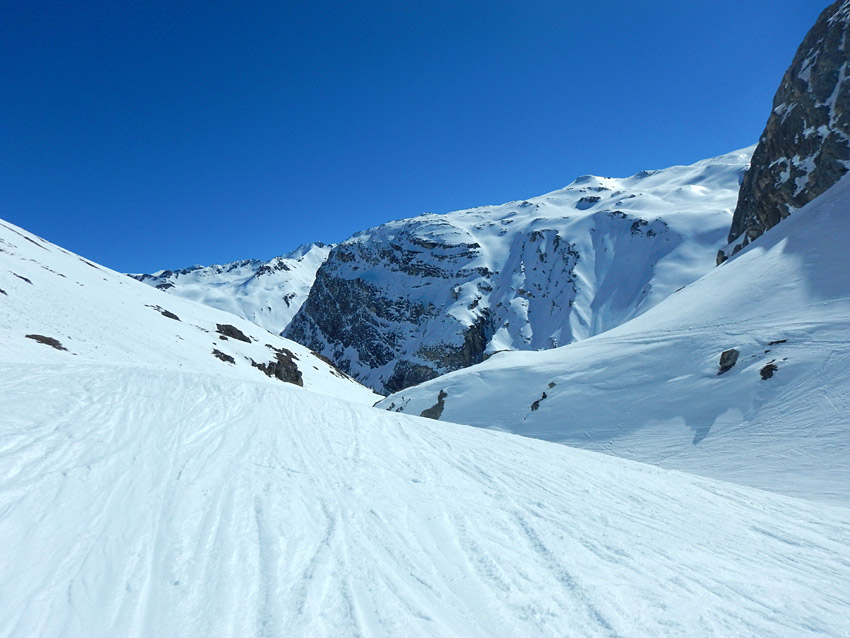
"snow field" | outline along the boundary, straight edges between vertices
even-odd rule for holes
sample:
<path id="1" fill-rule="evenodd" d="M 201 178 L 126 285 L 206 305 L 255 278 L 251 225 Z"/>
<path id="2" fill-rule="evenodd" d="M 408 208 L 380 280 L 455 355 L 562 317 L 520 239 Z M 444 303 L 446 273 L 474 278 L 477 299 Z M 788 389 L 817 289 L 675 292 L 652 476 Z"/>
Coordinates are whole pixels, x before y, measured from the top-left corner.
<path id="1" fill-rule="evenodd" d="M 670 635 L 837 636 L 850 630 L 850 511 L 510 435 L 393 414 L 320 396 L 292 387 L 181 372 L 97 365 L 19 365 L 0 365 L 0 608 L 1 636 L 355 636 Z"/>

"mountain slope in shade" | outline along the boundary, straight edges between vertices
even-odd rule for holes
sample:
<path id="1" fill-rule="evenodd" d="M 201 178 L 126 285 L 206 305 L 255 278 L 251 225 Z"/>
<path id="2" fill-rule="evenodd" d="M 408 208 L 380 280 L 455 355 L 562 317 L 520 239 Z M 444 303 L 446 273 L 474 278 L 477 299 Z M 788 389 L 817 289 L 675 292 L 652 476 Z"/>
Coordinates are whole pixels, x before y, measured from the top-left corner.
<path id="1" fill-rule="evenodd" d="M 224 312 L 167 294 L 69 252 L 7 222 L 0 221 L 0 363 L 36 363 L 72 365 L 109 363 L 148 368 L 179 370 L 237 378 L 299 383 L 312 390 L 367 403 L 379 398 L 298 344 L 271 334 L 254 324 Z"/>
<path id="2" fill-rule="evenodd" d="M 312 394 L 289 384 L 274 385 L 192 373 L 109 365 L 1 365 L 0 373 L 0 565 L 0 635 L 16 638 L 128 636 L 613 636 L 840 636 L 850 631 L 850 510 L 776 495 L 512 435 L 397 415 Z"/>
<path id="3" fill-rule="evenodd" d="M 222 265 L 194 266 L 178 270 L 165 270 L 150 274 L 134 274 L 130 276 L 142 282 L 175 295 L 205 304 L 247 319 L 275 334 L 281 333 L 304 302 L 314 281 L 316 272 L 327 257 L 332 247 L 319 243 L 300 246 L 295 250 L 267 261 L 245 260 Z"/>
<path id="4" fill-rule="evenodd" d="M 850 178 L 846 177 L 837 185 L 755 241 L 737 256 L 636 319 L 594 338 L 548 352 L 499 354 L 484 363 L 388 397 L 380 406 L 479 426 L 506 430 L 795 495 L 850 504 L 850 426 L 850 287 L 847 239 L 850 234 Z M 737 350 L 735 365 L 719 375 L 722 352 Z"/>
<path id="5" fill-rule="evenodd" d="M 520 202 L 395 221 L 357 234 L 333 249 L 318 273 L 309 297 L 283 334 L 323 354 L 360 381 L 380 391 L 393 391 L 477 363 L 498 350 L 539 350 L 563 345 L 604 332 L 642 313 L 714 266 L 716 251 L 725 239 L 741 176 L 753 150 L 749 148 L 695 164 L 645 172 L 623 179 L 583 176 L 561 190 Z"/>

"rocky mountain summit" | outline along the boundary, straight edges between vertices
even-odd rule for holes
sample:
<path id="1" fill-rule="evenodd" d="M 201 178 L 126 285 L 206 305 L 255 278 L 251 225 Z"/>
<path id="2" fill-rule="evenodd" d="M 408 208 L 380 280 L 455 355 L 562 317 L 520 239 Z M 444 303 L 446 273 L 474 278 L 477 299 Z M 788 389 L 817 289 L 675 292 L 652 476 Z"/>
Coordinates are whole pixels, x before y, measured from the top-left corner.
<path id="1" fill-rule="evenodd" d="M 771 114 L 752 159 L 752 166 L 744 178 L 728 239 L 729 245 L 718 253 L 718 264 L 836 183 L 850 168 L 850 0 L 840 0 L 825 9 L 800 46 L 775 95 Z"/>
<path id="2" fill-rule="evenodd" d="M 230 312 L 255 323 L 275 334 L 281 333 L 306 299 L 317 270 L 327 257 L 332 247 L 321 243 L 304 244 L 290 252 L 267 261 L 248 259 L 220 265 L 194 266 L 177 270 L 164 270 L 151 274 L 134 274 L 130 276 L 142 282 L 175 295 Z"/>
<path id="3" fill-rule="evenodd" d="M 564 189 L 531 199 L 437 215 L 428 213 L 363 231 L 334 248 L 318 271 L 309 296 L 283 334 L 332 360 L 338 367 L 379 392 L 392 392 L 482 361 L 499 350 L 546 350 L 597 335 L 640 314 L 711 268 L 717 249 L 723 244 L 743 171 L 753 150 L 749 148 L 691 165 L 639 173 L 627 178 L 582 176 Z"/>

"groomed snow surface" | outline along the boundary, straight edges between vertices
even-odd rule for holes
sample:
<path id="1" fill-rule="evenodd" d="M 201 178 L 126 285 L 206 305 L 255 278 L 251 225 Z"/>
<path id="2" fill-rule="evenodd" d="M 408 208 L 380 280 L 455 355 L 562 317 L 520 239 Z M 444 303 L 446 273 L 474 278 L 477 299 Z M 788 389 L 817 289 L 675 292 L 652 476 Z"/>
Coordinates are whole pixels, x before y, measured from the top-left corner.
<path id="1" fill-rule="evenodd" d="M 771 494 L 531 439 L 396 414 L 321 397 L 292 386 L 229 380 L 193 373 L 92 365 L 18 365 L 0 365 L 0 608 L 0 636 L 36 636 L 782 636 L 845 635 L 850 629 L 850 510 Z"/>

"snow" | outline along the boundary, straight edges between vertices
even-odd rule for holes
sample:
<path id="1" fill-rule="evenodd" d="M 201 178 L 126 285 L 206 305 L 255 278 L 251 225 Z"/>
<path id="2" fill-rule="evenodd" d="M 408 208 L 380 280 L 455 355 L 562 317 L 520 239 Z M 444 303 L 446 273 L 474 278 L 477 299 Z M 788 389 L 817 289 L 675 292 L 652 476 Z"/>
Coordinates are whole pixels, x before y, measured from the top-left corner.
<path id="1" fill-rule="evenodd" d="M 846 416 L 850 398 L 849 284 L 844 277 L 850 179 L 846 180 L 692 286 L 614 331 L 554 351 L 495 354 L 486 364 L 442 379 L 449 391 L 445 414 L 459 415 L 480 396 L 489 424 L 550 438 L 587 437 L 608 455 L 521 436 L 370 408 L 376 396 L 301 347 L 236 316 L 164 293 L 78 256 L 5 222 L 0 227 L 0 637 L 389 636 L 837 636 L 850 634 L 850 530 Z M 304 379 L 304 388 L 265 377 L 250 361 L 267 362 L 275 349 L 292 351 Z M 742 349 L 738 365 L 720 378 L 715 375 L 718 352 L 731 344 Z M 615 457 L 625 453 L 715 477 L 703 477 Z M 756 379 L 769 356 L 780 365 L 773 379 Z M 229 324 L 249 339 L 221 338 L 216 325 Z M 403 399 L 408 408 L 434 397 L 425 393 Z M 230 364 L 210 355 L 214 347 L 234 359 Z"/>
<path id="2" fill-rule="evenodd" d="M 127 636 L 629 636 L 836 636 L 850 632 L 850 508 L 779 495 L 515 435 L 396 414 L 369 407 L 373 394 L 336 373 L 304 349 L 234 316 L 163 293 L 77 256 L 9 224 L 0 222 L 0 636 L 15 638 Z M 304 374 L 304 388 L 270 379 L 248 364 L 270 346 L 292 349 Z M 249 336 L 251 343 L 216 336 L 216 324 L 226 321 Z M 66 351 L 27 338 L 33 333 L 58 339 Z M 234 365 L 209 356 L 214 345 L 234 357 Z M 748 258 L 745 250 L 724 272 Z"/>
<path id="3" fill-rule="evenodd" d="M 276 334 L 282 332 L 306 299 L 318 269 L 328 256 L 332 246 L 321 244 L 307 244 L 269 261 L 247 260 L 222 265 L 196 266 L 178 270 L 162 270 L 152 274 L 130 275 L 138 280 L 174 295 L 202 303 L 244 318 Z"/>
<path id="4" fill-rule="evenodd" d="M 164 293 L 107 268 L 88 261 L 0 219 L 0 315 L 0 363 L 113 363 L 158 369 L 183 370 L 242 379 L 265 379 L 270 383 L 280 384 L 276 379 L 269 379 L 250 362 L 266 363 L 274 359 L 276 347 L 288 350 L 296 356 L 305 387 L 322 393 L 370 404 L 380 397 L 343 375 L 299 344 L 276 336 L 239 317 Z M 232 338 L 224 339 L 217 332 L 218 324 L 234 326 L 252 341 L 247 343 Z M 67 350 L 58 350 L 26 336 L 39 335 L 57 340 Z M 211 355 L 214 349 L 234 358 L 232 365 Z M 176 319 L 165 316 L 163 311 L 175 315 Z"/>
<path id="5" fill-rule="evenodd" d="M 846 178 L 758 239 L 726 263 L 633 320 L 597 337 L 546 352 L 500 353 L 480 365 L 461 370 L 388 397 L 380 406 L 415 414 L 435 404 L 439 391 L 447 394 L 441 419 L 514 432 L 795 496 L 846 505 L 850 502 L 850 431 L 847 414 L 850 409 L 850 282 L 844 275 L 850 268 L 846 239 L 850 232 L 850 179 Z M 720 353 L 733 347 L 741 352 L 736 367 L 718 376 Z M 772 378 L 762 380 L 760 372 L 770 364 L 778 366 Z"/>
<path id="6" fill-rule="evenodd" d="M 0 364 L 0 536 L 0 635 L 7 636 L 436 636 L 643 636 L 789 636 L 839 635 L 850 630 L 850 510 L 762 492 L 521 437 L 399 415 L 312 394 L 289 385 L 252 382 L 186 372 L 116 365 Z"/>

